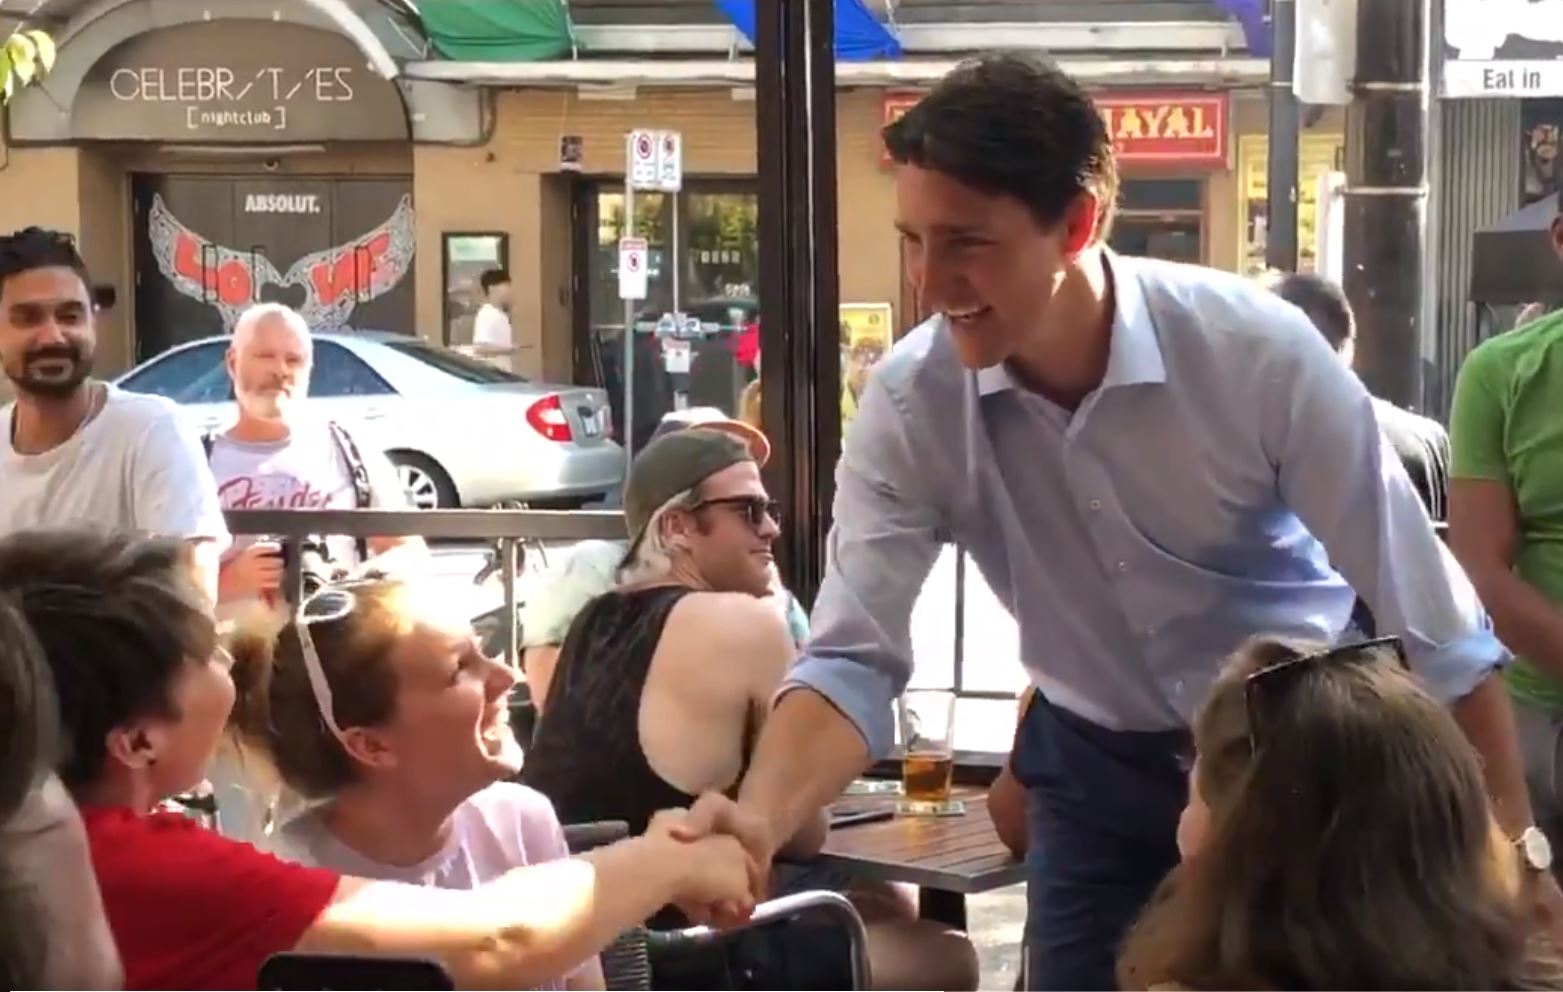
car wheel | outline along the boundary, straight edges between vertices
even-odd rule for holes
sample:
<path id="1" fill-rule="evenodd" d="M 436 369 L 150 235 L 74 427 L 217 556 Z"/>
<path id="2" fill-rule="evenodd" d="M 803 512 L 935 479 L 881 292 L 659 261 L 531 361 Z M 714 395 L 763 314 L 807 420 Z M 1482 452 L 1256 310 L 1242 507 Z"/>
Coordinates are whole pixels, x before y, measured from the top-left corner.
<path id="1" fill-rule="evenodd" d="M 459 507 L 459 498 L 454 486 L 447 473 L 437 464 L 427 457 L 412 452 L 391 452 L 388 456 L 397 471 L 399 479 L 414 507 L 420 509 L 450 509 Z"/>

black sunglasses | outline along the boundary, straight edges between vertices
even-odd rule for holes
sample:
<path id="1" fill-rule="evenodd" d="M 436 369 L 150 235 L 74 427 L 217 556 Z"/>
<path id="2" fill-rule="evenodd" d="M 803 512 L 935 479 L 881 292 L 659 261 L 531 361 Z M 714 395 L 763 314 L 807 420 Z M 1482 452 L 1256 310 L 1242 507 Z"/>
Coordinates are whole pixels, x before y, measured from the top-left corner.
<path id="1" fill-rule="evenodd" d="M 1409 671 L 1409 663 L 1401 638 L 1391 636 L 1339 645 L 1324 651 L 1277 663 L 1253 673 L 1246 678 L 1244 686 L 1250 748 L 1257 755 L 1262 743 L 1262 728 L 1272 724 L 1289 693 L 1303 675 L 1321 665 L 1342 664 L 1366 665 L 1376 663 L 1380 657 L 1379 648 L 1391 647 L 1401 668 Z"/>
<path id="2" fill-rule="evenodd" d="M 729 506 L 738 510 L 751 528 L 757 531 L 764 526 L 767 520 L 780 520 L 780 505 L 774 500 L 759 496 L 736 496 L 734 497 L 716 498 L 702 501 L 689 508 L 689 512 L 697 512 L 712 506 Z"/>

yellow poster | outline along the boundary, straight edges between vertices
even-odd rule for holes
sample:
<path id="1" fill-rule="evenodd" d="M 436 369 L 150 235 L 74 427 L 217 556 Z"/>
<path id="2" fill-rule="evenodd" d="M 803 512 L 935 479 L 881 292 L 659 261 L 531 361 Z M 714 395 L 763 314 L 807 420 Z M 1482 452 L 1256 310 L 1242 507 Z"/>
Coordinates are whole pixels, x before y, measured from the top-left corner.
<path id="1" fill-rule="evenodd" d="M 890 303 L 871 304 L 841 304 L 840 309 L 840 332 L 842 395 L 841 405 L 843 430 L 855 414 L 859 398 L 867 382 L 869 370 L 890 350 L 893 339 L 893 309 Z"/>
<path id="2" fill-rule="evenodd" d="M 1238 239 L 1244 250 L 1240 262 L 1244 274 L 1255 275 L 1265 269 L 1268 140 L 1266 135 L 1244 135 L 1239 138 L 1238 156 L 1239 204 L 1238 221 L 1243 226 Z M 1345 136 L 1336 134 L 1305 134 L 1300 137 L 1298 184 L 1298 232 L 1299 268 L 1303 271 L 1314 270 L 1315 233 L 1317 218 L 1317 193 L 1321 175 L 1344 168 Z"/>

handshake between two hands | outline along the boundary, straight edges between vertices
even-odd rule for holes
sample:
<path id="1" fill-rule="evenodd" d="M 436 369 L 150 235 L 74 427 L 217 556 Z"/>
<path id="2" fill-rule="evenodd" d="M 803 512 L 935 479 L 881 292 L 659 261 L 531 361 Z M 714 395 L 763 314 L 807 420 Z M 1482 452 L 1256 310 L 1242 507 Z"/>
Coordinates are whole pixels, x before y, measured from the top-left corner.
<path id="1" fill-rule="evenodd" d="M 668 810 L 657 813 L 648 826 L 646 837 L 672 840 L 688 847 L 693 855 L 676 888 L 675 906 L 694 923 L 729 929 L 747 923 L 757 903 L 766 898 L 772 859 L 776 850 L 769 822 L 719 793 L 706 793 L 688 810 Z"/>

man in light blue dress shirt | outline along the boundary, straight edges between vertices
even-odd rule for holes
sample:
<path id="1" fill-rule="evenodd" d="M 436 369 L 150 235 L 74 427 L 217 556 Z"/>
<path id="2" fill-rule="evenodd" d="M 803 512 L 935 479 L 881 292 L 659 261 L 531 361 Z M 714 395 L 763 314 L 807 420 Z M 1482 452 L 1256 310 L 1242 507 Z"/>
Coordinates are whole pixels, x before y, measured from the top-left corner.
<path id="1" fill-rule="evenodd" d="M 812 616 L 813 637 L 767 723 L 737 804 L 704 796 L 689 828 L 732 830 L 763 860 L 809 811 L 828 801 L 892 743 L 892 701 L 908 682 L 910 610 L 946 534 L 963 544 L 1019 624 L 1022 658 L 1042 697 L 1025 718 L 1013 765 L 1028 794 L 1032 975 L 1036 988 L 1110 988 L 1116 943 L 1175 858 L 1174 829 L 1186 796 L 1190 722 L 1226 656 L 1255 633 L 1332 640 L 1345 629 L 1358 590 L 1386 633 L 1402 637 L 1413 664 L 1481 750 L 1500 822 L 1516 838 L 1531 824 L 1508 702 L 1495 672 L 1507 659 L 1466 579 L 1442 547 L 1404 470 L 1381 440 L 1370 396 L 1298 310 L 1235 275 L 1116 255 L 1105 248 L 1117 183 L 1110 140 L 1089 96 L 1067 76 L 1017 56 L 993 56 L 961 66 L 885 134 L 896 168 L 898 218 L 911 280 L 934 318 L 907 335 L 874 373 L 843 445 L 826 576 Z"/>

